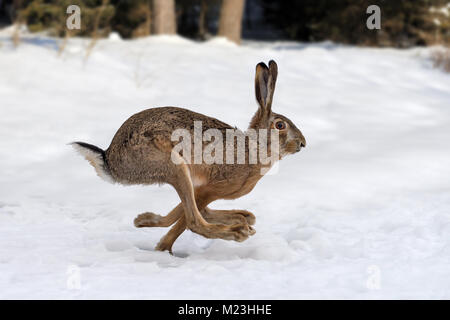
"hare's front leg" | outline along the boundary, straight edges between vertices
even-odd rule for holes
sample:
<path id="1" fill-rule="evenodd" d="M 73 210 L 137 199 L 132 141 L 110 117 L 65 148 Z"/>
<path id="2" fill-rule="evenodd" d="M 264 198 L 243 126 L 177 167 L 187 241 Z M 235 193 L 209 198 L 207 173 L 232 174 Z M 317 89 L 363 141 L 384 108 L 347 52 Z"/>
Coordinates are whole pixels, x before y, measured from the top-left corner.
<path id="1" fill-rule="evenodd" d="M 184 209 L 181 203 L 175 207 L 170 213 L 165 216 L 163 216 L 149 212 L 143 213 L 137 216 L 134 220 L 134 225 L 139 228 L 146 227 L 168 227 L 175 223 L 178 219 L 184 215 Z"/>
<path id="2" fill-rule="evenodd" d="M 186 224 L 184 214 L 177 222 L 161 240 L 160 240 L 155 249 L 159 251 L 163 251 L 167 250 L 168 252 L 172 254 L 172 248 L 173 244 L 180 235 L 184 232 L 186 228 Z"/>
<path id="3" fill-rule="evenodd" d="M 179 203 L 170 213 L 165 216 L 163 216 L 149 212 L 143 213 L 137 216 L 134 221 L 135 226 L 139 228 L 146 227 L 168 227 L 177 222 L 163 238 L 159 242 L 155 249 L 159 251 L 163 251 L 168 250 L 172 255 L 172 248 L 173 244 L 178 237 L 185 231 L 186 227 L 184 216 L 184 209 L 182 203 Z"/>
<path id="4" fill-rule="evenodd" d="M 244 241 L 249 237 L 250 233 L 247 223 L 230 225 L 216 224 L 208 223 L 203 217 L 199 211 L 196 204 L 193 185 L 188 167 L 185 163 L 172 166 L 174 175 L 172 183 L 181 199 L 184 209 L 186 224 L 190 230 L 203 236 L 209 238 L 218 238 L 227 240 Z"/>

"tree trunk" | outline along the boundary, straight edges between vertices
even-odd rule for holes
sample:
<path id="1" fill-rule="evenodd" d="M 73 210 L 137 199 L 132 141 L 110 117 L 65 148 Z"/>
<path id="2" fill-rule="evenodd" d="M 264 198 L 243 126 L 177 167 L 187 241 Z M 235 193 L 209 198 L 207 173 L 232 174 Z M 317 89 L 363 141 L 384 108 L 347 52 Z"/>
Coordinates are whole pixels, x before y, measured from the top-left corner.
<path id="1" fill-rule="evenodd" d="M 204 40 L 206 37 L 207 32 L 206 23 L 206 14 L 208 9 L 207 0 L 201 0 L 200 13 L 199 15 L 198 30 L 199 37 Z"/>
<path id="2" fill-rule="evenodd" d="M 176 28 L 175 5 L 175 0 L 153 0 L 153 7 L 152 14 L 153 12 L 154 34 L 176 34 Z"/>
<path id="3" fill-rule="evenodd" d="M 231 41 L 236 43 L 240 43 L 241 37 L 241 28 L 244 8 L 245 4 L 245 0 L 223 0 L 221 9 L 218 34 L 225 37 Z"/>

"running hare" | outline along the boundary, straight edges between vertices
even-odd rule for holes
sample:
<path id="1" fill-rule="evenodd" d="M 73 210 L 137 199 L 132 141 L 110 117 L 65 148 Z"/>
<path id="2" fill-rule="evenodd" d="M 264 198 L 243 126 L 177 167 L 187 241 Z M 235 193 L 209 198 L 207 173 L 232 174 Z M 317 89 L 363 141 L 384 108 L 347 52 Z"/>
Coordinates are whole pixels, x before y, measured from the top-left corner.
<path id="1" fill-rule="evenodd" d="M 218 238 L 228 240 L 243 241 L 256 232 L 251 226 L 256 222 L 253 214 L 244 210 L 212 210 L 206 206 L 217 199 L 233 199 L 238 198 L 250 192 L 262 176 L 264 168 L 273 164 L 263 164 L 259 161 L 249 161 L 251 157 L 250 143 L 246 143 L 238 150 L 239 143 L 234 144 L 234 136 L 232 142 L 235 153 L 244 155 L 244 161 L 239 163 L 218 161 L 211 163 L 191 161 L 191 155 L 172 152 L 179 141 L 173 141 L 172 134 L 179 128 L 195 136 L 195 128 L 199 123 L 202 130 L 214 129 L 225 136 L 230 130 L 242 132 L 214 118 L 180 108 L 172 107 L 163 107 L 144 110 L 132 116 L 120 127 L 106 151 L 87 143 L 77 142 L 71 143 L 90 163 L 95 169 L 98 175 L 106 180 L 123 184 L 145 184 L 166 183 L 172 185 L 179 195 L 181 202 L 166 217 L 148 212 L 141 214 L 134 219 L 135 227 L 168 227 L 176 223 L 157 245 L 156 250 L 172 252 L 172 246 L 178 236 L 182 234 L 186 228 L 208 238 Z M 252 119 L 245 135 L 250 131 L 255 132 L 258 138 L 253 140 L 257 147 L 266 147 L 267 154 L 275 155 L 277 160 L 288 154 L 296 153 L 307 144 L 300 130 L 286 117 L 272 112 L 271 108 L 277 75 L 277 64 L 271 60 L 268 67 L 262 62 L 256 66 L 255 86 L 256 96 L 259 107 Z M 200 152 L 205 151 L 211 145 L 204 136 L 200 143 Z M 187 140 L 189 149 L 198 149 L 194 141 Z M 271 150 L 274 135 L 278 138 L 275 151 Z M 223 160 L 226 156 L 217 154 L 220 149 L 214 149 L 218 160 Z M 262 140 L 262 132 L 271 139 Z"/>

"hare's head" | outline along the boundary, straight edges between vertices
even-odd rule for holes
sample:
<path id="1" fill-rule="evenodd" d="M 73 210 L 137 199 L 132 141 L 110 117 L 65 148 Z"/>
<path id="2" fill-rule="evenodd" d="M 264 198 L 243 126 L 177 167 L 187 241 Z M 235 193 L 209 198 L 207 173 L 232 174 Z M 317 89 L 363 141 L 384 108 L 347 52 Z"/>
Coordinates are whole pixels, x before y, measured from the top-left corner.
<path id="1" fill-rule="evenodd" d="M 279 137 L 280 152 L 281 156 L 298 152 L 301 148 L 306 146 L 306 141 L 300 130 L 295 126 L 293 122 L 286 117 L 282 115 L 272 112 L 272 102 L 278 71 L 277 65 L 275 61 L 271 60 L 268 67 L 262 62 L 256 66 L 255 87 L 256 99 L 259 105 L 259 107 L 250 124 L 250 127 L 256 129 L 273 129 L 278 131 Z"/>

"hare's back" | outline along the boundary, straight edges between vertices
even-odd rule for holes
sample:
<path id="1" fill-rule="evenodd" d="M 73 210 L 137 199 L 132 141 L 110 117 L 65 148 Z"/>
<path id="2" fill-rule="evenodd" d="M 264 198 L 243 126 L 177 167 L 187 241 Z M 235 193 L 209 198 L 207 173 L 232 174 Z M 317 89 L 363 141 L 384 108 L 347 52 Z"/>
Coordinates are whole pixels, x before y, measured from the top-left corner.
<path id="1" fill-rule="evenodd" d="M 122 130 L 128 132 L 143 133 L 160 132 L 158 133 L 166 132 L 170 136 L 174 130 L 181 129 L 194 130 L 194 121 L 202 121 L 202 130 L 206 130 L 210 128 L 225 129 L 232 128 L 231 126 L 217 119 L 186 109 L 175 107 L 160 107 L 158 108 L 153 108 L 142 111 L 130 117 L 121 127 L 118 132 Z"/>
<path id="2" fill-rule="evenodd" d="M 212 128 L 218 129 L 224 132 L 233 127 L 221 121 L 186 109 L 174 107 L 161 107 L 144 110 L 132 116 L 124 122 L 115 135 L 109 147 L 106 151 L 107 160 L 110 167 L 111 172 L 116 180 L 131 183 L 150 183 L 157 182 L 164 177 L 159 177 L 158 167 L 164 171 L 162 167 L 169 159 L 171 153 L 165 153 L 155 147 L 155 141 L 160 141 L 171 142 L 171 137 L 174 130 L 179 129 L 184 129 L 189 131 L 192 136 L 194 132 L 194 121 L 201 121 L 203 131 Z"/>

